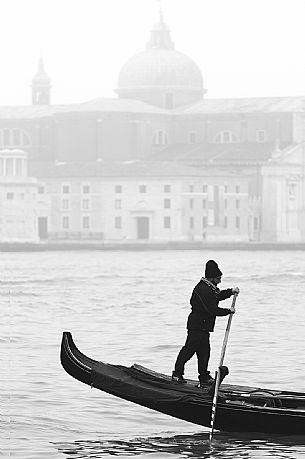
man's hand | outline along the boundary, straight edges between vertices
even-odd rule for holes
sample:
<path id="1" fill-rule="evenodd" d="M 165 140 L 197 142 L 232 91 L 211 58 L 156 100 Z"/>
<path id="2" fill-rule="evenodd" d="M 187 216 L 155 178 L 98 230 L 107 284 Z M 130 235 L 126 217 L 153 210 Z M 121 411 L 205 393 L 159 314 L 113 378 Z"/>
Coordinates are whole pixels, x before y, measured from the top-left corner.
<path id="1" fill-rule="evenodd" d="M 234 287 L 233 289 L 232 287 L 232 293 L 238 295 L 240 291 L 238 287 Z"/>

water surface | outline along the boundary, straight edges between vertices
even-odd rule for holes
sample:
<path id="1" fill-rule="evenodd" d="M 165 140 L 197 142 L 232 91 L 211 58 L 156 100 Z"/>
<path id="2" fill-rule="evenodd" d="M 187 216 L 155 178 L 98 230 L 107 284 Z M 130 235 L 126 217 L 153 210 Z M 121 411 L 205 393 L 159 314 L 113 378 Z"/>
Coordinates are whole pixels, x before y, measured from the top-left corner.
<path id="1" fill-rule="evenodd" d="M 231 371 L 225 382 L 289 390 L 304 391 L 305 256 L 303 251 L 236 251 L 214 252 L 194 250 L 182 251 L 105 252 L 101 251 L 32 253 L 2 253 L 0 258 L 1 276 L 0 291 L 2 307 L 1 330 L 1 436 L 3 456 L 23 459 L 62 458 L 143 457 L 156 458 L 171 457 L 298 458 L 305 457 L 305 437 L 267 437 L 256 434 L 245 435 L 217 433 L 211 450 L 207 442 L 207 429 L 187 423 L 116 398 L 74 380 L 60 367 L 59 354 L 62 331 L 71 331 L 78 347 L 91 358 L 129 366 L 135 362 L 160 372 L 171 373 L 177 353 L 185 339 L 185 327 L 191 291 L 203 273 L 203 265 L 210 258 L 215 258 L 224 274 L 222 288 L 238 285 L 241 289 L 232 323 L 225 361 Z M 217 367 L 227 318 L 219 318 L 212 339 L 211 372 Z M 186 366 L 186 377 L 197 379 L 195 358 Z M 221 304 L 227 308 L 231 303 L 230 299 Z"/>

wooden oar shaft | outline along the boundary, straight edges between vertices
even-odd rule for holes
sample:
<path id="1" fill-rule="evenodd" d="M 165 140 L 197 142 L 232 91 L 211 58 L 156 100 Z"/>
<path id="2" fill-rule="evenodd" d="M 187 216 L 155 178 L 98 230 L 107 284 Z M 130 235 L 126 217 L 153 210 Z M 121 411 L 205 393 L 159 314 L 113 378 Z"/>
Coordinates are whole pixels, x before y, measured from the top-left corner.
<path id="1" fill-rule="evenodd" d="M 227 344 L 230 330 L 233 315 L 232 313 L 235 312 L 235 306 L 237 295 L 238 294 L 234 294 L 233 301 L 232 300 L 231 310 L 232 312 L 229 316 L 226 329 L 222 347 L 220 359 L 219 363 L 219 367 L 223 365 L 226 349 Z"/>
<path id="2" fill-rule="evenodd" d="M 230 330 L 233 314 L 231 313 L 229 316 L 225 333 L 219 362 L 218 369 L 216 376 L 215 386 L 213 400 L 212 405 L 211 420 L 210 425 L 209 440 L 211 444 L 213 435 L 215 418 L 216 416 L 216 412 L 218 393 L 220 384 L 221 372 L 220 368 L 223 364 L 224 359 L 228 340 Z M 237 295 L 238 294 L 234 294 L 234 295 L 231 307 L 232 312 L 236 312 L 235 311 L 235 306 Z"/>

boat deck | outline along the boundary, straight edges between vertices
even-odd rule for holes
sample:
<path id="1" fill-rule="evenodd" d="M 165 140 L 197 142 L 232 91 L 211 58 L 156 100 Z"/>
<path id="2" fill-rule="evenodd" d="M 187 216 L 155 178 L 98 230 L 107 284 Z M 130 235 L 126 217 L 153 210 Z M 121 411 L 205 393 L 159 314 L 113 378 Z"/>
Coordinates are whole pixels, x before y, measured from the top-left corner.
<path id="1" fill-rule="evenodd" d="M 277 408 L 286 408 L 305 411 L 305 395 L 302 393 L 265 389 L 258 387 L 245 386 L 235 385 L 221 384 L 219 391 L 219 399 L 224 403 L 228 403 L 245 404 Z M 209 384 L 204 388 L 197 388 L 198 381 L 187 379 L 187 384 L 181 384 L 173 382 L 170 375 L 159 373 L 135 363 L 131 366 L 129 374 L 141 380 L 149 380 L 150 382 L 165 383 L 169 389 L 169 385 L 176 388 L 179 386 L 179 390 L 190 393 L 191 392 L 205 397 L 213 395 L 213 387 Z"/>

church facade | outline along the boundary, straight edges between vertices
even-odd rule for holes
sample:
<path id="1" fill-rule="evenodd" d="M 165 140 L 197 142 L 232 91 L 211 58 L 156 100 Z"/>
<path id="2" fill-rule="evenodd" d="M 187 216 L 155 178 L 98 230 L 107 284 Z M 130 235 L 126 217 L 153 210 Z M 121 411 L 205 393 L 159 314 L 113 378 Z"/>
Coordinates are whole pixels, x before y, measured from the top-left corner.
<path id="1" fill-rule="evenodd" d="M 97 99 L 79 104 L 51 105 L 51 85 L 41 59 L 32 83 L 32 106 L 0 107 L 0 196 L 1 218 L 0 241 L 6 241 L 10 232 L 12 241 L 90 240 L 107 242 L 218 241 L 305 242 L 305 97 L 208 99 L 200 69 L 190 58 L 176 50 L 162 16 L 152 30 L 146 49 L 127 60 L 118 77 L 117 97 Z M 22 174 L 22 181 L 16 166 L 10 167 L 10 160 L 17 157 L 28 163 Z M 25 188 L 21 193 L 9 189 L 15 181 Z M 20 202 L 22 193 L 31 197 L 26 203 L 29 211 L 24 213 L 25 203 Z M 19 228 L 32 228 L 29 233 Z"/>

